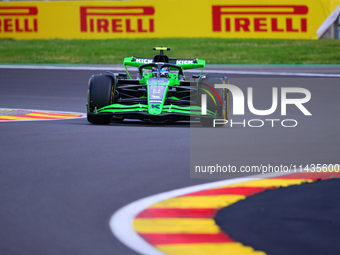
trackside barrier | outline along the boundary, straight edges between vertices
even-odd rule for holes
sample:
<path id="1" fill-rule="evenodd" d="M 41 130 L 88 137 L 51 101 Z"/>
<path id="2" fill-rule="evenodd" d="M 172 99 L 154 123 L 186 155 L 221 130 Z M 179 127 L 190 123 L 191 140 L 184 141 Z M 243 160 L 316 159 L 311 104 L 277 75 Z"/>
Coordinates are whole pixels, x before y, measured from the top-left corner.
<path id="1" fill-rule="evenodd" d="M 0 2 L 0 38 L 29 39 L 93 39 L 116 38 L 151 38 L 174 37 L 244 38 L 276 38 L 299 39 L 318 39 L 317 31 L 329 16 L 340 4 L 340 0 L 246 0 L 239 2 L 228 0 L 213 0 L 201 1 L 193 0 L 147 1 L 115 1 L 39 2 Z"/>

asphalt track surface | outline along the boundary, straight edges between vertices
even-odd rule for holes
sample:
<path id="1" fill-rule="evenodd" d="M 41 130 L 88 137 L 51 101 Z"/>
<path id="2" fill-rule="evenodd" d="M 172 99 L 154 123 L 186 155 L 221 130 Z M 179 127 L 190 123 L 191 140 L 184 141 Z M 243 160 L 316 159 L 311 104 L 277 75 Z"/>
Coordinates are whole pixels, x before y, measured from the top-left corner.
<path id="1" fill-rule="evenodd" d="M 332 180 L 320 181 L 299 185 L 295 185 L 281 189 L 269 190 L 251 197 L 220 210 L 214 219 L 220 227 L 233 238 L 237 240 L 241 240 L 244 245 L 250 246 L 257 250 L 266 251 L 267 254 L 287 255 L 316 254 L 340 254 L 340 247 L 338 243 L 340 235 L 340 221 L 339 217 L 340 211 L 340 179 L 330 179 Z"/>
<path id="2" fill-rule="evenodd" d="M 124 205 L 144 197 L 171 190 L 211 181 L 215 179 L 190 179 L 190 148 L 198 146 L 190 138 L 191 127 L 186 123 L 159 125 L 153 125 L 137 121 L 131 121 L 105 126 L 90 125 L 85 119 L 66 120 L 0 123 L 0 141 L 1 147 L 0 164 L 0 254 L 84 254 L 112 254 L 123 255 L 136 254 L 118 241 L 112 234 L 108 224 L 112 214 Z M 228 74 L 230 82 L 244 89 L 249 86 L 257 87 L 258 91 L 254 92 L 259 103 L 254 105 L 264 109 L 270 107 L 270 91 L 267 86 L 297 86 L 309 89 L 313 98 L 306 106 L 313 116 L 307 117 L 292 106 L 290 118 L 297 118 L 300 124 L 295 128 L 285 129 L 281 127 L 257 129 L 247 128 L 221 128 L 211 137 L 200 142 L 213 151 L 223 151 L 233 165 L 267 163 L 275 164 L 290 163 L 298 164 L 327 163 L 339 163 L 339 117 L 340 104 L 338 98 L 340 93 L 339 78 L 282 76 L 270 75 L 262 76 L 238 74 Z M 6 108 L 85 112 L 87 85 L 89 76 L 100 71 L 0 69 L 0 108 Z M 340 74 L 339 66 L 317 67 L 259 67 L 235 67 L 235 70 L 270 71 L 274 68 L 279 71 Z M 232 67 L 217 66 L 218 70 L 232 70 Z M 200 132 L 213 132 L 206 129 L 197 127 Z M 216 139 L 226 141 L 216 145 Z M 227 178 L 239 177 L 238 173 Z"/>

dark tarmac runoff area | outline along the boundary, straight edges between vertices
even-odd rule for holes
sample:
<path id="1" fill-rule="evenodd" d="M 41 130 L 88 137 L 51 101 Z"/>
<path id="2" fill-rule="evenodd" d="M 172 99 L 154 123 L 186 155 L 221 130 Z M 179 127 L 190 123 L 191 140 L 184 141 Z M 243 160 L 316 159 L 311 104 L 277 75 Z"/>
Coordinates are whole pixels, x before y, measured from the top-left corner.
<path id="1" fill-rule="evenodd" d="M 340 179 L 331 179 L 304 184 L 291 186 L 286 188 L 271 190 L 258 194 L 220 210 L 215 217 L 215 220 L 222 230 L 226 232 L 232 237 L 246 245 L 265 252 L 269 255 L 299 255 L 303 254 L 316 255 L 325 254 L 329 255 L 336 254 L 340 254 L 340 247 L 339 243 L 340 233 Z"/>
<path id="2" fill-rule="evenodd" d="M 262 128 L 242 127 L 204 128 L 184 122 L 156 125 L 134 120 L 102 126 L 92 125 L 85 118 L 65 120 L 14 122 L 0 122 L 0 255 L 94 255 L 130 255 L 138 254 L 124 245 L 113 235 L 109 225 L 110 218 L 117 210 L 134 201 L 163 192 L 195 185 L 221 180 L 216 178 L 190 178 L 191 165 L 231 164 L 238 167 L 265 164 L 277 165 L 340 164 L 340 128 L 340 78 L 329 74 L 340 75 L 340 66 L 208 66 L 204 72 L 228 76 L 231 84 L 237 85 L 246 96 L 247 87 L 254 87 L 254 106 L 258 109 L 269 109 L 271 105 L 271 87 L 301 87 L 310 90 L 311 100 L 304 105 L 313 115 L 307 117 L 296 107 L 290 104 L 287 108 L 287 116 L 281 116 L 279 99 L 278 110 L 269 118 L 278 119 L 297 119 L 298 125 L 292 129 L 277 125 L 273 128 L 267 124 Z M 236 239 L 259 250 L 265 250 L 269 255 L 292 254 L 340 254 L 339 193 L 339 180 L 331 180 L 263 192 L 222 210 L 217 217 L 220 226 Z M 13 68 L 0 68 L 0 109 L 26 109 L 75 112 L 85 113 L 88 83 L 90 76 L 108 70 L 75 70 L 21 69 Z M 254 119 L 266 119 L 268 116 L 255 116 L 245 107 L 245 116 L 233 116 L 235 121 Z M 244 176 L 238 172 L 222 177 L 228 179 Z M 312 76 L 297 76 L 293 73 L 306 73 Z M 255 72 L 273 72 L 269 74 L 256 75 Z M 187 72 L 189 78 L 193 73 Z"/>

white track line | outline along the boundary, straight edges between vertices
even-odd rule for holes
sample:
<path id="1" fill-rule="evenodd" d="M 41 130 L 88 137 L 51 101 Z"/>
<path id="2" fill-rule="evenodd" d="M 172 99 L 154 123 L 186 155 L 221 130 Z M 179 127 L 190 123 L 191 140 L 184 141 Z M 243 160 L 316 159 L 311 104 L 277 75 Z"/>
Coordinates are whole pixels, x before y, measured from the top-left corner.
<path id="1" fill-rule="evenodd" d="M 114 71 L 125 71 L 124 67 L 116 67 L 102 66 L 104 67 L 96 66 L 64 66 L 32 65 L 0 65 L 0 69 L 23 69 L 46 70 L 91 70 Z M 276 72 L 247 71 L 219 70 L 209 70 L 205 69 L 204 71 L 207 73 L 209 72 L 213 73 L 228 74 L 239 74 L 248 75 L 281 76 L 290 76 L 311 77 L 331 77 L 340 78 L 340 74 L 334 74 L 314 73 L 310 73 Z M 200 73 L 200 70 L 188 70 L 188 72 L 193 73 Z"/>
<path id="2" fill-rule="evenodd" d="M 99 70 L 118 71 L 124 71 L 126 70 L 122 67 L 118 67 L 102 66 L 103 67 L 97 66 L 61 66 L 55 65 L 57 66 L 51 65 L 52 66 L 46 65 L 0 65 L 0 69 L 23 69 L 42 70 Z"/>
<path id="3" fill-rule="evenodd" d="M 298 73 L 278 72 L 266 72 L 246 71 L 237 71 L 229 70 L 224 71 L 218 70 L 203 70 L 208 73 L 209 72 L 225 74 L 235 74 L 254 75 L 262 75 L 269 76 L 267 75 L 276 76 L 292 76 L 311 77 L 333 77 L 335 78 L 340 77 L 340 74 L 332 74 L 312 73 Z"/>
<path id="4" fill-rule="evenodd" d="M 111 218 L 109 224 L 112 232 L 120 241 L 133 250 L 144 255 L 165 255 L 165 254 L 148 243 L 136 233 L 133 227 L 133 222 L 136 216 L 142 211 L 154 204 L 171 198 L 194 192 L 200 191 L 217 187 L 227 185 L 249 181 L 256 179 L 264 179 L 288 174 L 292 174 L 288 172 L 289 173 L 272 173 L 260 175 L 254 175 L 251 177 L 226 180 L 193 186 L 170 191 L 146 197 L 131 203 L 123 207 L 114 213 Z"/>
<path id="5" fill-rule="evenodd" d="M 26 109 L 7 108 L 4 108 L 0 107 L 0 113 L 2 109 L 3 110 L 9 110 L 20 111 L 18 110 L 27 111 L 31 111 L 56 113 L 61 113 L 81 115 L 82 117 L 69 118 L 57 119 L 41 119 L 23 120 L 0 120 L 0 122 L 11 122 L 28 121 L 46 121 L 61 120 L 65 120 L 76 119 L 85 118 L 86 116 L 86 114 L 85 113 L 75 112 L 64 111 L 46 110 Z"/>

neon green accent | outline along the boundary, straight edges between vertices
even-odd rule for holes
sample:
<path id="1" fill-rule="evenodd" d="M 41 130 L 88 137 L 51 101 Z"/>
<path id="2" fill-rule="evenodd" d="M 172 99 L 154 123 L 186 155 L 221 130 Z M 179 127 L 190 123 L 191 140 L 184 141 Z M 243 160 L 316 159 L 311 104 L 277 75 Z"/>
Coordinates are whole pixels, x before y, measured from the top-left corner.
<path id="1" fill-rule="evenodd" d="M 101 108 L 98 110 L 109 108 L 126 108 L 141 107 L 146 107 L 147 109 L 147 105 L 143 104 L 126 105 L 122 104 L 111 104 L 113 105 L 109 105 Z"/>
<path id="2" fill-rule="evenodd" d="M 205 66 L 205 60 L 197 59 L 196 58 L 197 63 L 193 64 L 179 64 L 178 66 L 182 67 L 183 70 L 198 68 L 203 68 L 204 70 Z"/>
<path id="3" fill-rule="evenodd" d="M 154 73 L 150 73 L 152 72 L 148 73 L 147 72 L 145 73 L 144 71 L 143 76 L 140 80 L 140 84 L 147 84 L 147 82 L 149 78 L 153 78 L 154 77 Z"/>
<path id="4" fill-rule="evenodd" d="M 132 78 L 125 64 L 124 67 L 130 79 L 132 79 Z"/>
<path id="5" fill-rule="evenodd" d="M 151 114 L 156 115 L 161 113 L 162 111 L 162 104 L 160 103 L 150 103 L 149 106 L 148 112 Z"/>
<path id="6" fill-rule="evenodd" d="M 201 107 L 197 106 L 192 106 L 186 107 L 174 105 L 165 105 L 164 104 L 162 113 L 169 113 L 173 112 L 182 113 L 190 115 L 201 115 Z M 207 115 L 213 116 L 217 115 L 215 113 L 207 109 Z"/>
<path id="7" fill-rule="evenodd" d="M 166 47 L 154 47 L 154 50 L 165 50 L 166 51 L 171 49 L 169 47 L 169 49 Z"/>
<path id="8" fill-rule="evenodd" d="M 215 104 L 216 107 L 217 105 L 216 101 L 213 96 L 208 90 L 201 88 L 203 90 L 210 95 L 213 100 Z"/>
<path id="9" fill-rule="evenodd" d="M 122 64 L 129 66 L 138 67 L 143 64 L 145 63 L 139 63 L 131 61 L 133 60 L 133 57 L 126 57 L 128 58 L 124 58 L 124 63 Z"/>
<path id="10" fill-rule="evenodd" d="M 159 79 L 156 84 L 148 84 L 147 88 L 148 102 L 148 112 L 151 114 L 156 115 L 162 113 L 163 106 L 165 102 L 166 97 L 168 89 L 168 86 L 166 85 L 169 85 L 168 82 L 161 82 L 161 79 Z M 155 85 L 160 86 L 165 86 L 165 87 L 163 95 L 162 102 L 160 103 L 150 103 L 149 92 L 150 87 L 157 86 Z"/>
<path id="11" fill-rule="evenodd" d="M 110 113 L 108 112 L 116 113 L 131 112 L 147 112 L 147 110 L 140 111 L 140 108 L 133 108 L 129 109 L 109 109 L 100 111 L 100 113 Z"/>
<path id="12" fill-rule="evenodd" d="M 140 112 L 153 114 L 149 112 L 148 105 L 142 104 L 127 105 L 119 104 L 113 104 L 104 107 L 97 110 L 99 114 L 100 113 L 126 113 L 135 112 L 137 113 Z M 160 109 L 162 110 L 157 109 L 160 112 L 155 114 L 169 113 L 173 112 L 174 113 L 180 113 L 189 115 L 194 116 L 200 116 L 201 114 L 201 107 L 197 106 L 187 106 L 189 107 L 174 105 L 162 105 L 164 106 Z M 214 116 L 217 115 L 213 112 L 207 109 L 207 115 L 210 116 Z M 156 111 L 155 107 L 151 109 Z M 161 105 L 160 103 L 157 104 Z"/>
<path id="13" fill-rule="evenodd" d="M 132 78 L 126 66 L 126 62 L 128 62 L 132 60 L 134 58 L 131 57 L 129 58 L 124 58 L 124 60 L 123 65 L 130 79 L 132 79 Z"/>
<path id="14" fill-rule="evenodd" d="M 147 112 L 148 106 L 144 104 L 125 105 L 121 104 L 113 104 L 101 108 L 97 110 L 99 113 L 110 112 Z"/>
<path id="15" fill-rule="evenodd" d="M 171 109 L 169 108 L 174 109 L 172 108 L 182 109 L 188 111 L 201 111 L 201 107 L 199 106 L 189 106 L 185 107 L 187 106 L 170 105 L 164 105 L 163 108 L 164 109 L 168 108 Z"/>
<path id="16" fill-rule="evenodd" d="M 204 66 L 201 71 L 200 74 L 201 76 L 205 68 L 205 66 Z"/>
<path id="17" fill-rule="evenodd" d="M 150 71 L 143 72 L 139 84 L 146 85 L 147 91 L 147 96 L 143 96 L 140 98 L 147 97 L 148 103 L 144 104 L 125 105 L 123 104 L 114 104 L 106 106 L 97 110 L 98 113 L 122 113 L 120 114 L 135 112 L 140 112 L 144 114 L 158 115 L 164 113 L 164 114 L 172 112 L 192 116 L 201 116 L 201 107 L 197 106 L 164 105 L 169 86 L 181 85 L 178 77 L 178 69 L 169 67 L 171 71 L 177 71 L 177 72 L 169 72 L 166 78 L 152 79 L 152 83 L 150 79 L 155 77 L 154 73 Z M 205 66 L 205 60 L 197 59 L 194 62 L 189 61 L 179 62 L 177 63 L 192 63 L 190 64 L 178 64 L 183 70 L 198 68 L 202 68 L 200 74 L 203 73 Z M 150 103 L 150 89 L 157 88 L 157 86 L 164 88 L 164 90 L 161 101 Z M 127 66 L 138 67 L 145 64 L 134 61 L 134 57 L 126 57 L 123 64 L 129 78 L 132 79 Z M 217 106 L 216 100 L 208 90 L 202 89 L 204 91 L 212 98 L 216 106 Z M 166 47 L 156 47 L 153 49 L 162 51 L 165 50 L 171 50 Z M 217 114 L 207 109 L 207 115 L 213 117 Z M 179 100 L 174 95 L 168 98 L 170 99 Z M 153 68 L 151 66 L 146 68 L 147 69 Z"/>
<path id="18" fill-rule="evenodd" d="M 202 73 L 204 69 L 205 67 L 205 60 L 197 59 L 196 58 L 197 63 L 193 64 L 181 64 L 177 66 L 183 67 L 182 68 L 183 70 L 199 68 L 203 68 L 203 70 L 200 72 Z M 144 64 L 145 63 L 141 63 L 132 61 L 133 59 L 133 57 L 126 57 L 128 58 L 124 58 L 124 67 L 127 66 L 139 67 L 140 66 Z"/>
<path id="19" fill-rule="evenodd" d="M 191 115 L 193 116 L 194 115 L 200 116 L 201 115 L 201 111 L 185 111 L 171 108 L 170 110 L 163 110 L 162 113 L 172 113 L 170 112 L 177 113 L 181 113 Z M 214 116 L 216 115 L 212 113 L 208 113 L 208 111 L 206 115 L 210 116 Z"/>

